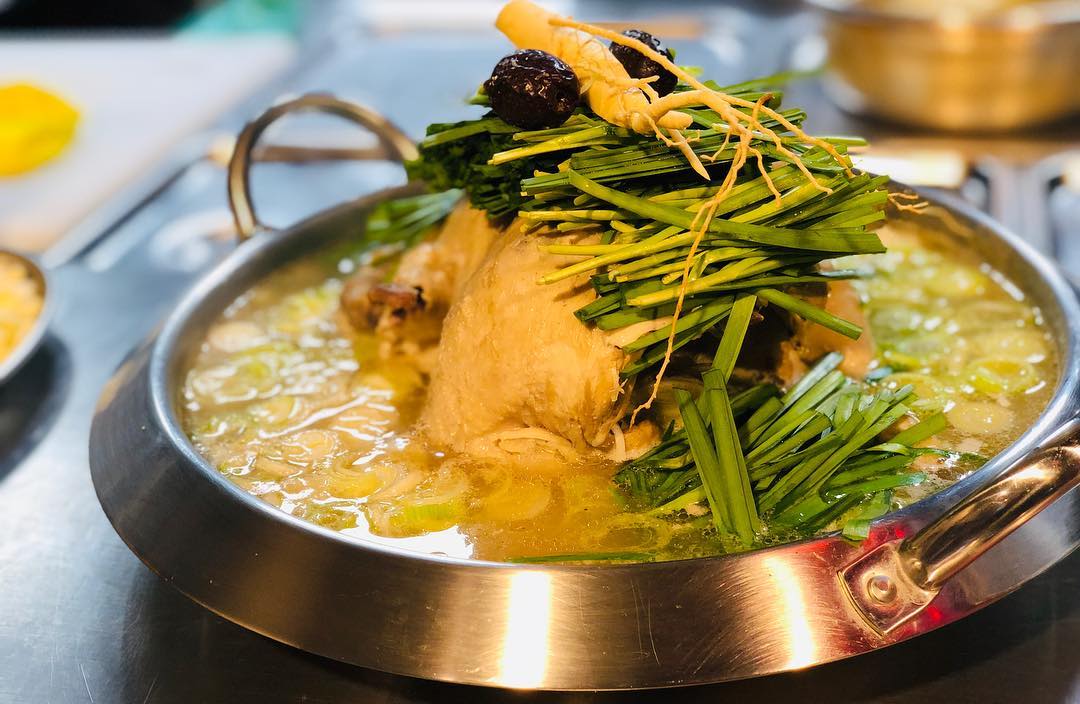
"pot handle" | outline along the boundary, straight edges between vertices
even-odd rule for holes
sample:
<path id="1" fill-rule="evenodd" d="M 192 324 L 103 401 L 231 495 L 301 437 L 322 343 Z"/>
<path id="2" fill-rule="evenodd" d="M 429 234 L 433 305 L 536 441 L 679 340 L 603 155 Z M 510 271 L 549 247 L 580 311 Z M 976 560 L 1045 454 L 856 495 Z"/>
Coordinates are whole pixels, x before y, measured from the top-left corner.
<path id="1" fill-rule="evenodd" d="M 1038 513 L 1080 483 L 1080 428 L 1073 422 L 1058 445 L 1015 462 L 988 484 L 963 499 L 941 516 L 910 537 L 886 542 L 860 557 L 839 572 L 840 579 L 856 608 L 872 627 L 885 635 L 920 613 L 937 595 L 946 582 Z"/>
<path id="2" fill-rule="evenodd" d="M 418 153 L 415 144 L 407 135 L 381 115 L 370 108 L 325 94 L 311 93 L 273 106 L 245 125 L 237 139 L 227 170 L 228 197 L 239 240 L 245 241 L 258 232 L 270 229 L 258 220 L 252 203 L 249 174 L 255 146 L 266 128 L 283 116 L 299 112 L 322 112 L 345 118 L 366 128 L 378 138 L 382 149 L 374 152 L 351 152 L 352 158 L 365 159 L 389 158 L 402 163 L 416 158 Z"/>

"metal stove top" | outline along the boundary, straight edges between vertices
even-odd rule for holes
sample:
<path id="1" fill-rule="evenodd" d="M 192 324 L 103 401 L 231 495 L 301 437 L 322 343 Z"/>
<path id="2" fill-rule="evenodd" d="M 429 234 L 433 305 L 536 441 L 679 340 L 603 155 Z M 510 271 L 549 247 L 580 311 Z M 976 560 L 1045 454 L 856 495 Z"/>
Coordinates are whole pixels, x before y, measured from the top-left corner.
<path id="1" fill-rule="evenodd" d="M 214 135 L 202 135 L 137 189 L 106 208 L 46 256 L 59 306 L 50 336 L 38 354 L 0 394 L 0 702 L 389 702 L 586 701 L 587 695 L 525 695 L 427 683 L 346 666 L 302 653 L 231 624 L 182 597 L 141 565 L 112 531 L 95 501 L 87 466 L 87 435 L 95 401 L 112 371 L 158 322 L 184 288 L 232 247 L 223 168 L 210 156 Z M 1080 701 L 1080 555 L 1075 555 L 1013 595 L 958 624 L 891 649 L 806 672 L 741 683 L 668 692 L 596 695 L 601 701 L 662 701 L 773 700 L 897 702 Z M 383 36 L 361 40 L 347 27 L 321 57 L 219 124 L 222 134 L 234 133 L 242 119 L 281 93 L 328 89 L 375 106 L 416 135 L 433 114 L 449 119 L 468 114 L 458 99 L 470 92 L 505 46 L 493 35 Z M 869 133 L 889 144 L 963 153 L 961 177 L 953 183 L 966 197 L 1021 226 L 1018 231 L 1080 274 L 1080 193 L 1067 187 L 1068 149 L 1080 147 L 1080 130 L 1065 126 L 1024 147 L 1022 162 L 1012 164 L 1001 156 L 1017 149 L 1008 138 L 964 142 L 860 123 L 827 107 L 812 82 L 797 88 L 791 102 L 812 108 L 815 129 Z M 283 224 L 358 193 L 402 180 L 391 167 L 333 163 L 316 165 L 262 164 L 255 175 L 255 194 L 267 222 Z M 685 48 L 680 60 L 705 65 L 718 80 L 744 78 L 753 63 L 761 74 L 782 67 L 792 52 L 782 47 L 751 47 L 745 33 L 755 16 L 731 9 L 706 15 L 728 21 Z M 778 19 L 793 38 L 805 30 L 805 16 Z"/>

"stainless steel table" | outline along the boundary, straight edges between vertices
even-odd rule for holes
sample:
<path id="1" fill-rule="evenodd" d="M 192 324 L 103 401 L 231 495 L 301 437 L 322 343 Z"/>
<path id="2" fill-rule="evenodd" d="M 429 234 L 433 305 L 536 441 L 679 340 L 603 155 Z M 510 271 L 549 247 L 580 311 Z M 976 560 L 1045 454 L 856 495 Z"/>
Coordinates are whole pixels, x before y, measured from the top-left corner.
<path id="1" fill-rule="evenodd" d="M 53 252 L 53 276 L 59 307 L 48 342 L 12 383 L 0 390 L 0 702 L 390 702 L 587 701 L 586 694 L 523 694 L 441 685 L 362 670 L 305 654 L 233 625 L 185 599 L 140 564 L 115 535 L 96 504 L 87 469 L 87 434 L 94 403 L 111 372 L 162 316 L 185 286 L 229 247 L 222 169 L 196 151 L 165 167 L 142 203 L 125 202 L 122 219 L 86 240 Z M 594 695 L 598 701 L 773 701 L 790 698 L 810 702 L 1080 702 L 1080 555 L 1074 555 L 1012 596 L 961 623 L 885 651 L 803 673 L 705 688 L 650 693 Z M 496 37 L 484 35 L 464 48 L 460 38 L 397 38 L 353 44 L 291 78 L 290 88 L 329 88 L 375 105 L 416 134 L 433 115 L 447 120 L 466 113 L 457 100 L 480 80 L 502 47 Z M 267 220 L 281 222 L 401 177 L 391 170 L 338 164 L 317 167 L 277 165 L 259 167 L 255 185 Z M 690 47 L 680 59 L 716 66 L 721 79 L 738 77 L 742 67 L 723 63 L 702 47 Z M 238 114 L 221 123 L 226 133 L 238 127 Z M 844 122 L 827 110 L 822 121 Z"/>

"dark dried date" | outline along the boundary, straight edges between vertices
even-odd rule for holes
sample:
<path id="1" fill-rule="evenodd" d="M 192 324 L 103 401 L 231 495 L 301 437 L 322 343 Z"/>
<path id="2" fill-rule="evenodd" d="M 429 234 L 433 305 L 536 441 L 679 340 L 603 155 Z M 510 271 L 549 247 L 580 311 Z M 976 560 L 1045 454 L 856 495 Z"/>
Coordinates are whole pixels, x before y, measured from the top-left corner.
<path id="1" fill-rule="evenodd" d="M 579 82 L 575 73 L 567 64 L 554 55 L 538 50 L 521 50 L 505 57 L 496 64 L 491 76 L 485 83 L 485 89 L 495 114 L 509 124 L 528 130 L 560 126 L 573 112 L 580 100 Z"/>
<path id="2" fill-rule="evenodd" d="M 677 83 L 677 77 L 657 62 L 634 49 L 613 42 L 610 47 L 612 53 L 620 62 L 632 78 L 660 77 L 650 85 L 661 96 L 669 94 L 675 87 Z M 634 29 L 629 29 L 623 32 L 624 36 L 640 41 L 659 53 L 665 55 L 669 60 L 673 60 L 674 56 L 670 49 L 666 48 L 657 38 L 645 31 Z"/>

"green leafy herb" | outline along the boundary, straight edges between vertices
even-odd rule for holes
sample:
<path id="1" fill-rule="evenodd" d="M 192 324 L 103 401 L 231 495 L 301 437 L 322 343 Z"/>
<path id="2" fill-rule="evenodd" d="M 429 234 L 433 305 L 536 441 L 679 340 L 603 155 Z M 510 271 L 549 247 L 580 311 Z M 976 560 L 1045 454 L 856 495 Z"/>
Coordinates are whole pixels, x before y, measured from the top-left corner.
<path id="1" fill-rule="evenodd" d="M 843 358 L 834 353 L 826 356 L 782 397 L 774 387 L 758 386 L 736 395 L 728 404 L 722 353 L 705 376 L 705 388 L 697 402 L 685 391 L 677 394 L 684 428 L 670 433 L 660 445 L 620 470 L 616 482 L 652 513 L 667 516 L 706 501 L 720 536 L 729 536 L 748 548 L 769 535 L 810 535 L 857 508 L 844 533 L 851 539 L 863 533 L 885 500 L 886 510 L 895 488 L 923 483 L 925 475 L 909 469 L 920 454 L 939 451 L 911 447 L 944 428 L 941 417 L 933 415 L 880 445 L 875 438 L 909 413 L 910 389 L 876 390 L 841 374 L 836 368 Z M 737 401 L 751 397 L 758 409 L 738 425 L 734 410 Z M 740 413 L 748 409 L 740 402 Z"/>
<path id="2" fill-rule="evenodd" d="M 403 243 L 407 246 L 411 246 L 421 239 L 430 229 L 445 219 L 464 195 L 463 191 L 455 189 L 445 191 L 411 196 L 382 202 L 374 208 L 367 221 L 367 233 L 369 241 L 381 243 Z"/>

